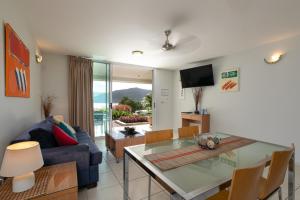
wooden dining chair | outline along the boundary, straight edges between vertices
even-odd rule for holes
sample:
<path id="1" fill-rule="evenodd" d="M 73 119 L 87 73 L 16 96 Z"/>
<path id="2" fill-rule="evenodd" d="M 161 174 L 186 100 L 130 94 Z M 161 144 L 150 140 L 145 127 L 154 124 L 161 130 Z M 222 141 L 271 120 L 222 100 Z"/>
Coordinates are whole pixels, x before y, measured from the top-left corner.
<path id="1" fill-rule="evenodd" d="M 231 185 L 229 189 L 227 190 L 223 190 L 215 195 L 207 199 L 208 200 L 256 200 L 259 194 L 259 187 L 254 187 L 259 184 L 261 176 L 262 176 L 263 170 L 265 166 L 265 162 L 261 162 L 260 164 L 254 167 L 239 169 L 235 170 L 233 173 Z"/>
<path id="2" fill-rule="evenodd" d="M 185 126 L 187 127 L 178 128 L 179 139 L 180 138 L 193 137 L 195 135 L 199 134 L 199 126 Z"/>
<path id="3" fill-rule="evenodd" d="M 145 133 L 145 144 L 150 144 L 158 142 L 160 142 L 173 139 L 173 130 L 171 129 L 166 129 L 168 130 L 149 131 Z M 148 183 L 148 199 L 150 199 L 151 193 L 151 177 L 149 174 Z"/>
<path id="4" fill-rule="evenodd" d="M 267 177 L 266 178 L 262 177 L 260 183 L 260 188 L 259 199 L 261 200 L 265 200 L 270 198 L 274 193 L 278 192 L 278 194 L 279 200 L 282 200 L 282 196 L 281 185 L 283 184 L 286 172 L 288 167 L 289 161 L 291 157 L 294 152 L 294 145 L 291 146 L 293 147 L 289 149 L 284 151 L 277 151 L 272 154 L 271 162 L 270 165 Z"/>
<path id="5" fill-rule="evenodd" d="M 146 132 L 145 135 L 145 144 L 149 144 L 163 141 L 167 140 L 171 140 L 173 137 L 173 131 L 172 129 L 168 129 L 166 130 L 150 131 Z"/>

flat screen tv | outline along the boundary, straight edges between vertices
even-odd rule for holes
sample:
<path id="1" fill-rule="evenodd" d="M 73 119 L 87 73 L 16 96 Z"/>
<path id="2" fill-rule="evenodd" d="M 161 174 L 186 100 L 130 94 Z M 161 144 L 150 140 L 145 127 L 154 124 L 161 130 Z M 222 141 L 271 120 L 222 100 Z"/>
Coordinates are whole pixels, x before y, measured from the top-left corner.
<path id="1" fill-rule="evenodd" d="M 212 65 L 210 63 L 209 65 L 201 66 L 193 68 L 188 69 L 180 70 L 180 74 L 181 78 L 182 88 L 187 88 L 196 87 L 209 86 L 214 85 L 214 81 Z"/>

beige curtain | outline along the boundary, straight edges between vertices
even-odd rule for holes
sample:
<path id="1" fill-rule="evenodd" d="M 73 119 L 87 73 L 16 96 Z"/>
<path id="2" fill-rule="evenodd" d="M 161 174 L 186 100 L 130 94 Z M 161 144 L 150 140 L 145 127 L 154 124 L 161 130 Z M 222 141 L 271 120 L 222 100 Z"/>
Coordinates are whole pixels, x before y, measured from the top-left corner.
<path id="1" fill-rule="evenodd" d="M 70 55 L 69 66 L 69 117 L 71 125 L 79 126 L 84 130 L 94 139 L 94 131 L 93 108 L 93 74 L 92 61 L 87 59 L 71 56 Z"/>

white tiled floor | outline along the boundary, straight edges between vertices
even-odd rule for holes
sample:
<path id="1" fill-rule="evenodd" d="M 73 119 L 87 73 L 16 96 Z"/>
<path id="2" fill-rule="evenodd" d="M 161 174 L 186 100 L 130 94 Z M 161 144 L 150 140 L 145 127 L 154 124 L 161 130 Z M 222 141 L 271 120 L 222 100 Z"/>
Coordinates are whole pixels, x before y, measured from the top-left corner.
<path id="1" fill-rule="evenodd" d="M 106 151 L 104 140 L 101 140 L 96 142 L 98 146 L 103 153 L 103 162 L 99 166 L 99 170 L 100 182 L 98 182 L 98 187 L 87 190 L 89 189 L 83 189 L 79 191 L 79 200 L 115 200 L 121 200 L 123 197 L 123 169 L 123 164 L 121 160 L 118 164 L 115 159 L 110 152 Z M 142 200 L 147 199 L 148 189 L 148 177 L 146 173 L 139 167 L 134 163 L 130 161 L 129 170 L 130 175 L 129 180 L 130 181 L 129 188 L 129 194 L 130 200 Z M 170 198 L 169 194 L 156 182 L 152 181 L 151 194 L 152 194 L 151 199 L 164 200 L 169 200 Z"/>
<path id="2" fill-rule="evenodd" d="M 100 140 L 96 142 L 98 146 L 103 153 L 103 162 L 99 166 L 99 172 L 100 180 L 96 188 L 89 189 L 83 189 L 79 191 L 79 200 L 123 200 L 123 171 L 122 169 L 123 165 L 122 161 L 116 164 L 116 161 L 112 154 L 106 151 L 104 140 Z M 145 171 L 137 166 L 134 162 L 130 162 L 129 171 L 130 176 L 129 179 L 130 183 L 129 194 L 130 200 L 146 200 L 148 196 L 148 177 Z M 151 200 L 170 200 L 170 195 L 156 182 L 152 181 Z M 300 166 L 296 166 L 296 200 L 300 200 Z M 283 186 L 283 195 L 284 199 L 287 199 L 287 180 Z M 269 200 L 278 200 L 277 193 Z"/>

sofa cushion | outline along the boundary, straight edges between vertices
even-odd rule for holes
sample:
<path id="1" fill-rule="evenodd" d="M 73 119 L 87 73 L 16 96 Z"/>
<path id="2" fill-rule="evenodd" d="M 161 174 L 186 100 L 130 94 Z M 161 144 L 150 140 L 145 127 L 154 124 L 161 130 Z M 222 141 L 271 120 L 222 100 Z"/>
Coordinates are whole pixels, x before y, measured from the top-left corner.
<path id="1" fill-rule="evenodd" d="M 51 132 L 45 130 L 40 128 L 36 129 L 35 129 L 29 132 L 32 141 L 36 141 L 39 142 L 40 146 L 42 149 L 47 148 L 57 147 L 58 146 L 54 136 Z"/>
<path id="2" fill-rule="evenodd" d="M 22 141 L 28 141 L 32 138 L 31 137 L 29 133 L 29 132 L 36 129 L 43 129 L 49 132 L 52 132 L 52 127 L 54 122 L 53 121 L 52 117 L 48 117 L 48 118 L 40 122 L 35 124 L 25 131 L 15 139 L 15 140 L 11 142 L 14 143 Z"/>
<path id="3" fill-rule="evenodd" d="M 63 116 L 59 115 L 55 115 L 57 116 L 52 116 L 52 118 L 55 124 L 60 124 L 58 123 L 63 122 Z"/>
<path id="4" fill-rule="evenodd" d="M 76 132 L 81 132 L 82 131 L 80 127 L 81 126 L 72 126 L 72 127 L 75 131 Z"/>
<path id="5" fill-rule="evenodd" d="M 77 142 L 76 132 L 71 126 L 64 122 L 59 122 L 59 124 L 57 124 L 59 128 L 60 128 L 71 137 L 75 139 Z"/>
<path id="6" fill-rule="evenodd" d="M 75 139 L 70 136 L 59 127 L 57 125 L 53 125 L 53 133 L 56 140 L 59 145 L 60 146 L 75 145 L 79 144 L 78 143 Z"/>
<path id="7" fill-rule="evenodd" d="M 97 165 L 102 162 L 102 153 L 98 148 L 97 146 L 86 132 L 82 131 L 78 131 L 80 132 L 76 132 L 76 134 L 79 144 L 87 144 L 89 146 L 90 156 L 90 165 Z"/>

